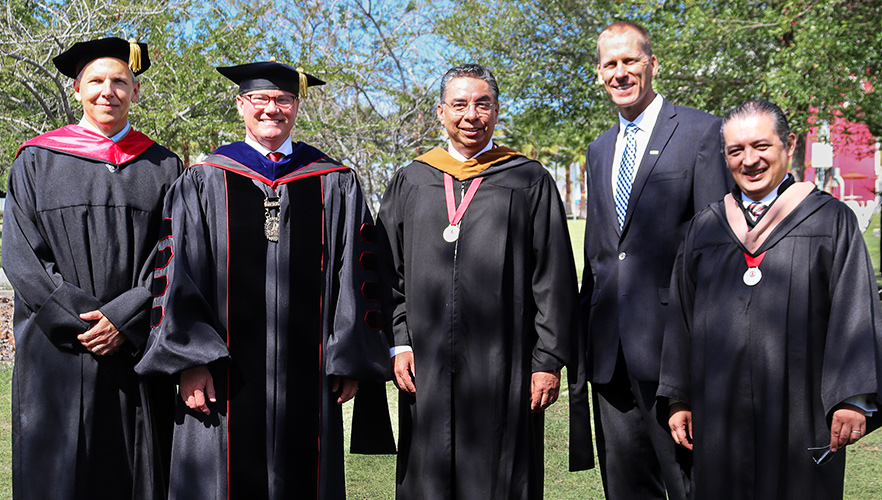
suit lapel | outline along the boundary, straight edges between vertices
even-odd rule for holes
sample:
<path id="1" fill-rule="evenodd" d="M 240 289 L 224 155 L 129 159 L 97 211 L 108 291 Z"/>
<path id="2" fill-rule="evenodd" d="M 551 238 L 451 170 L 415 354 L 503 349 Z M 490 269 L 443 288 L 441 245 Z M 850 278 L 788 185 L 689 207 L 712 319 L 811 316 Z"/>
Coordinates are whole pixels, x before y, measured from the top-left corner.
<path id="1" fill-rule="evenodd" d="M 616 125 L 609 130 L 605 135 L 604 140 L 598 145 L 601 152 L 601 160 L 596 172 L 599 172 L 598 180 L 604 202 L 601 206 L 605 207 L 606 216 L 619 235 L 621 231 L 618 222 L 615 209 L 614 191 L 612 187 L 612 173 L 615 147 L 620 125 L 617 119 Z"/>
<path id="2" fill-rule="evenodd" d="M 664 100 L 645 151 L 635 178 L 633 182 L 624 224 L 624 229 L 628 226 L 638 199 L 644 188 L 648 179 L 660 156 L 664 154 L 664 149 L 677 127 L 679 122 L 676 118 L 676 110 L 673 104 L 668 101 Z"/>

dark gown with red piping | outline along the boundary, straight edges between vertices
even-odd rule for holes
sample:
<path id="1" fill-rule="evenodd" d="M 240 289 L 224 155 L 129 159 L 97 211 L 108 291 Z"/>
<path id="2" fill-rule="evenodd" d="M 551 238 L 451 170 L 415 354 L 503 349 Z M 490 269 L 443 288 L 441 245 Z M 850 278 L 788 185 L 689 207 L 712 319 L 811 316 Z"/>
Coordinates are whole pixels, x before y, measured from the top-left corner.
<path id="1" fill-rule="evenodd" d="M 165 499 L 161 436 L 170 435 L 170 415 L 166 432 L 155 426 L 163 406 L 169 411 L 174 397 L 172 384 L 156 380 L 139 380 L 133 369 L 149 335 L 150 285 L 154 246 L 160 235 L 163 197 L 183 169 L 178 157 L 134 129 L 116 143 L 83 127 L 71 125 L 34 138 L 21 147 L 10 172 L 3 231 L 3 267 L 15 290 L 14 330 L 16 346 L 12 394 L 13 497 L 17 499 Z M 99 309 L 128 340 L 114 355 L 98 356 L 87 351 L 75 337 L 91 327 L 77 315 Z"/>
<path id="2" fill-rule="evenodd" d="M 206 160 L 187 169 L 166 198 L 164 235 L 155 272 L 154 328 L 138 372 L 174 374 L 201 364 L 210 367 L 218 399 L 209 416 L 190 410 L 179 399 L 173 447 L 170 499 L 344 499 L 342 411 L 331 388 L 331 375 L 364 381 L 356 398 L 356 421 L 363 403 L 373 402 L 375 420 L 365 443 L 355 434 L 352 441 L 366 452 L 391 452 L 393 447 L 382 382 L 389 376 L 389 347 L 381 330 L 376 288 L 373 223 L 354 172 L 304 143 L 295 144 L 295 152 L 280 162 L 272 162 L 241 142 L 222 147 Z M 269 241 L 264 231 L 268 213 L 264 203 L 270 196 L 279 198 L 280 208 L 268 210 L 281 221 L 278 242 Z"/>

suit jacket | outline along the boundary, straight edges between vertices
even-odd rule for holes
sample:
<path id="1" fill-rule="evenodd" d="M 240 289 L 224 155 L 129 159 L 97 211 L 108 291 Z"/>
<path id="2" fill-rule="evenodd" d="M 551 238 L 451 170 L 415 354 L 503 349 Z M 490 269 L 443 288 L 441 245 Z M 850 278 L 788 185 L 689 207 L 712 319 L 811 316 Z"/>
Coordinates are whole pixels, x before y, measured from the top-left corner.
<path id="1" fill-rule="evenodd" d="M 611 175 L 618 123 L 589 145 L 587 152 L 587 216 L 585 242 L 585 264 L 581 290 L 583 327 L 587 332 L 585 373 L 592 383 L 608 383 L 612 378 L 620 343 L 630 374 L 640 381 L 658 382 L 662 342 L 672 267 L 688 223 L 695 214 L 711 203 L 720 200 L 730 189 L 733 183 L 722 154 L 720 135 L 720 119 L 704 112 L 674 105 L 665 99 L 633 183 L 623 229 L 619 228 L 616 216 Z"/>

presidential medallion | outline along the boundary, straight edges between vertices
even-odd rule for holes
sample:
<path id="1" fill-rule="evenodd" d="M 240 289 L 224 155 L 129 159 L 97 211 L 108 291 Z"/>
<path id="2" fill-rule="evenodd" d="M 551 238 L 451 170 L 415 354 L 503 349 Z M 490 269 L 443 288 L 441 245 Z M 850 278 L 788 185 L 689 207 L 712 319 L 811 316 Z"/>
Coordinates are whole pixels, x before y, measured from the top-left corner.
<path id="1" fill-rule="evenodd" d="M 272 242 L 278 242 L 279 238 L 279 225 L 280 225 L 278 216 L 270 216 L 266 218 L 264 230 L 266 238 Z"/>
<path id="2" fill-rule="evenodd" d="M 753 286 L 759 283 L 762 278 L 762 273 L 758 267 L 752 267 L 747 269 L 743 276 L 743 282 L 749 286 Z"/>
<path id="3" fill-rule="evenodd" d="M 267 240 L 271 242 L 278 242 L 280 233 L 280 219 L 279 215 L 280 201 L 278 197 L 267 197 L 264 202 L 265 212 L 265 217 L 266 217 L 264 229 Z"/>
<path id="4" fill-rule="evenodd" d="M 460 231 L 460 228 L 456 225 L 450 224 L 443 232 L 443 237 L 446 242 L 452 243 L 458 240 Z"/>

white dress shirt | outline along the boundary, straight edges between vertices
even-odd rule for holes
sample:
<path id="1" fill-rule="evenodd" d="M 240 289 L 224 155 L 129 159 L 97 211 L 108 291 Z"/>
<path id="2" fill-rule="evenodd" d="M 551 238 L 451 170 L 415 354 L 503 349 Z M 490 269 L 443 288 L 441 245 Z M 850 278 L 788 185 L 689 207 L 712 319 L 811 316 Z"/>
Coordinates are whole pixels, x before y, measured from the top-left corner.
<path id="1" fill-rule="evenodd" d="M 493 148 L 493 141 L 488 141 L 484 148 L 474 155 L 468 158 L 463 155 L 452 145 L 451 141 L 448 140 L 448 144 L 447 151 L 452 157 L 458 161 L 463 162 L 467 161 L 469 159 L 474 158 L 487 151 Z"/>
<path id="2" fill-rule="evenodd" d="M 271 150 L 254 140 L 246 136 L 244 142 L 253 148 L 264 156 L 266 156 L 270 153 L 275 152 L 279 152 L 287 157 L 293 153 L 293 146 L 291 138 L 286 141 L 276 150 Z"/>
<path id="3" fill-rule="evenodd" d="M 629 122 L 619 112 L 619 130 L 617 135 L 612 166 L 612 173 L 611 177 L 613 193 L 615 193 L 618 179 L 619 171 L 624 151 L 626 145 L 625 138 L 625 131 L 628 124 L 633 123 L 638 127 L 636 135 L 636 143 L 637 147 L 633 174 L 635 179 L 651 136 L 662 106 L 663 98 L 660 94 L 656 94 L 655 98 L 647 107 L 633 122 Z M 658 154 L 657 150 L 654 154 Z"/>
<path id="4" fill-rule="evenodd" d="M 89 129 L 101 135 L 107 136 L 90 121 L 84 115 L 78 125 L 85 128 Z M 112 142 L 116 143 L 128 134 L 131 129 L 130 123 L 127 120 L 126 124 L 122 130 L 109 138 Z"/>

